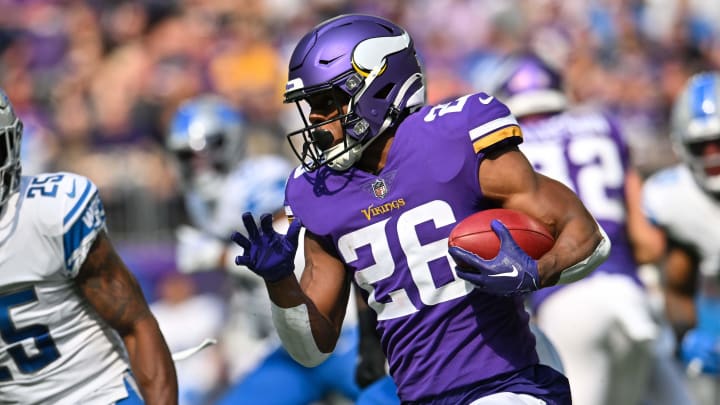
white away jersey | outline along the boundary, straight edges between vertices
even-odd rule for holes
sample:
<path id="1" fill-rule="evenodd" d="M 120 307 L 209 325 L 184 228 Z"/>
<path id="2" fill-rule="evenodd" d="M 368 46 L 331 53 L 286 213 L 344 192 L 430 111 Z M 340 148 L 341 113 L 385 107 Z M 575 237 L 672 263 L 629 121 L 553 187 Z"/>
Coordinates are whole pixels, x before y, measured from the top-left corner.
<path id="1" fill-rule="evenodd" d="M 666 229 L 669 235 L 673 239 L 696 248 L 700 256 L 700 272 L 706 278 L 716 278 L 720 272 L 720 203 L 702 191 L 687 167 L 683 165 L 678 165 L 658 172 L 647 179 L 643 189 L 643 204 L 646 214 L 653 222 Z"/>
<path id="2" fill-rule="evenodd" d="M 8 203 L 7 211 L 0 218 L 0 404 L 48 404 L 111 403 L 126 396 L 122 374 L 129 369 L 120 337 L 107 326 L 78 294 L 73 282 L 99 232 L 105 228 L 105 213 L 95 185 L 85 177 L 68 173 L 53 173 L 22 177 L 20 191 Z"/>

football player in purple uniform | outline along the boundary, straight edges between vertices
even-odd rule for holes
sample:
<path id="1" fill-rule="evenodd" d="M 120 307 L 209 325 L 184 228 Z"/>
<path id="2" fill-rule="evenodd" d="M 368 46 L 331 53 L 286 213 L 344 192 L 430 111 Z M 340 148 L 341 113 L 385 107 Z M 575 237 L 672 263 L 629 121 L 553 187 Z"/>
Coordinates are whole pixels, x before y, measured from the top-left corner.
<path id="1" fill-rule="evenodd" d="M 656 352 L 654 348 L 661 329 L 656 320 L 659 311 L 654 311 L 648 294 L 638 275 L 638 262 L 652 261 L 662 250 L 663 235 L 644 218 L 640 201 L 642 178 L 631 165 L 629 148 L 615 120 L 599 108 L 579 105 L 571 107 L 565 95 L 560 74 L 533 53 L 519 53 L 503 59 L 496 70 L 495 84 L 490 86 L 492 93 L 504 102 L 518 119 L 524 135 L 524 142 L 520 147 L 537 171 L 560 181 L 576 192 L 587 208 L 607 232 L 613 247 L 611 254 L 590 276 L 573 284 L 553 286 L 533 293 L 531 301 L 538 324 L 558 349 L 571 386 L 574 403 L 587 405 L 638 404 L 646 395 Z"/>
<path id="2" fill-rule="evenodd" d="M 523 301 L 526 292 L 583 278 L 608 256 L 610 245 L 601 228 L 573 192 L 560 183 L 535 172 L 517 146 L 522 140 L 521 129 L 506 106 L 486 93 L 469 94 L 442 105 L 425 105 L 424 79 L 410 35 L 400 27 L 385 19 L 364 15 L 343 15 L 321 23 L 300 40 L 291 57 L 284 101 L 297 104 L 305 125 L 288 136 L 302 164 L 290 177 L 286 188 L 286 211 L 293 220 L 286 236 L 273 232 L 271 215 L 261 216 L 259 230 L 249 212 L 244 217 L 248 235 L 236 233 L 232 238 L 245 250 L 235 263 L 247 266 L 264 279 L 272 302 L 273 321 L 286 349 L 300 362 L 310 367 L 319 364 L 333 351 L 345 314 L 351 283 L 360 287 L 369 305 L 377 314 L 377 328 L 401 402 L 419 404 L 570 404 L 568 380 L 558 371 L 539 364 Z M 446 246 L 452 226 L 473 213 L 491 207 L 515 208 L 543 221 L 557 239 L 551 251 L 534 261 L 518 247 L 502 223 L 495 221 L 492 227 L 502 241 L 498 257 L 486 261 L 468 252 Z M 293 274 L 293 261 L 301 225 L 307 230 L 304 237 L 305 269 L 299 282 Z M 455 267 L 456 260 L 468 263 L 464 268 Z"/>

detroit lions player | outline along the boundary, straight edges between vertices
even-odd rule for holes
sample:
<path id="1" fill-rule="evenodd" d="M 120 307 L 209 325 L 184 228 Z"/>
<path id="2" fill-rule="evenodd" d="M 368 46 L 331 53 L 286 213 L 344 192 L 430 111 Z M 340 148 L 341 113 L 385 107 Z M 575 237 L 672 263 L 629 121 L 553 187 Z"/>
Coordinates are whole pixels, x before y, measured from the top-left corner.
<path id="1" fill-rule="evenodd" d="M 703 72 L 691 77 L 675 102 L 672 117 L 672 139 L 682 163 L 653 174 L 646 182 L 643 192 L 644 207 L 651 220 L 665 231 L 668 241 L 667 257 L 664 266 L 666 285 L 666 310 L 682 338 L 681 355 L 693 376 L 691 382 L 701 404 L 716 403 L 718 378 L 720 374 L 720 72 Z"/>
<path id="2" fill-rule="evenodd" d="M 518 119 L 524 135 L 524 141 L 520 148 L 538 171 L 562 182 L 575 191 L 608 234 L 613 246 L 610 257 L 588 277 L 573 284 L 547 288 L 534 293 L 531 299 L 538 323 L 558 349 L 569 379 L 574 403 L 590 405 L 613 404 L 638 404 L 646 393 L 653 361 L 655 341 L 659 332 L 649 298 L 638 275 L 638 262 L 651 261 L 660 254 L 663 236 L 643 216 L 640 200 L 642 180 L 630 163 L 630 152 L 618 125 L 608 113 L 596 108 L 579 105 L 571 107 L 565 95 L 560 74 L 535 54 L 521 52 L 504 58 L 497 66 L 493 94 L 505 102 Z"/>
<path id="3" fill-rule="evenodd" d="M 275 228 L 285 232 L 288 223 L 283 210 L 285 183 L 292 168 L 285 158 L 275 155 L 245 156 L 244 118 L 229 102 L 215 95 L 202 95 L 185 101 L 178 109 L 172 120 L 167 146 L 177 159 L 184 188 L 184 194 L 193 226 L 185 224 L 178 232 L 178 262 L 182 271 L 192 272 L 226 268 L 232 272 L 233 292 L 231 302 L 229 326 L 221 341 L 232 366 L 230 373 L 234 384 L 219 399 L 218 404 L 290 404 L 304 405 L 319 401 L 329 395 L 339 395 L 353 401 L 360 390 L 352 379 L 357 355 L 357 330 L 348 326 L 343 335 L 341 350 L 320 369 L 308 369 L 295 362 L 281 346 L 272 326 L 269 300 L 259 279 L 246 270 L 240 272 L 234 264 L 230 267 L 226 258 L 239 253 L 237 246 L 230 242 L 231 229 L 242 225 L 241 214 L 246 211 L 275 213 Z M 276 389 L 278 381 L 282 381 L 282 389 Z"/>
<path id="4" fill-rule="evenodd" d="M 261 216 L 259 230 L 250 212 L 242 215 L 248 234 L 235 233 L 233 239 L 246 250 L 235 260 L 263 278 L 272 301 L 273 321 L 286 349 L 299 361 L 310 367 L 322 363 L 335 348 L 352 283 L 361 288 L 369 306 L 376 311 L 381 341 L 402 402 L 424 404 L 569 404 L 570 394 L 566 377 L 553 369 L 539 364 L 521 295 L 544 287 L 581 278 L 607 257 L 610 243 L 580 201 L 567 187 L 535 172 L 516 146 L 523 139 L 517 122 L 505 105 L 483 93 L 466 95 L 443 105 L 425 105 L 423 76 L 410 35 L 394 23 L 374 16 L 351 14 L 324 21 L 300 40 L 291 57 L 284 101 L 297 104 L 306 126 L 288 136 L 302 164 L 289 179 L 286 188 L 286 210 L 293 220 L 285 237 L 273 231 L 269 214 Z M 555 235 L 557 244 L 537 262 L 519 249 L 505 227 L 495 220 L 492 227 L 501 239 L 501 252 L 494 260 L 483 260 L 469 252 L 447 246 L 447 237 L 456 223 L 476 211 L 496 206 L 520 210 L 542 220 Z M 305 266 L 299 283 L 292 265 L 301 226 L 305 226 L 304 244 Z M 454 258 L 468 266 L 456 269 Z"/>
<path id="5" fill-rule="evenodd" d="M 174 368 L 169 351 L 136 281 L 115 251 L 106 232 L 104 209 L 95 186 L 89 179 L 72 173 L 56 173 L 21 176 L 20 152 L 22 125 L 4 91 L 0 90 L 0 249 L 0 404 L 142 404 L 177 404 L 177 387 Z"/>

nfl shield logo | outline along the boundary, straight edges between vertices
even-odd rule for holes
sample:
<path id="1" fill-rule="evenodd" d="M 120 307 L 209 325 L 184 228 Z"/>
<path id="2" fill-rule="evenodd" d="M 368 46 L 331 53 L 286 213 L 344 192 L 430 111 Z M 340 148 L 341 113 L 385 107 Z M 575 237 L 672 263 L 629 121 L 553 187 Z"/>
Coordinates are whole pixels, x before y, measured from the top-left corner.
<path id="1" fill-rule="evenodd" d="M 387 187 L 385 181 L 382 179 L 377 179 L 372 185 L 372 189 L 375 196 L 376 197 L 381 199 L 385 197 L 387 194 Z"/>

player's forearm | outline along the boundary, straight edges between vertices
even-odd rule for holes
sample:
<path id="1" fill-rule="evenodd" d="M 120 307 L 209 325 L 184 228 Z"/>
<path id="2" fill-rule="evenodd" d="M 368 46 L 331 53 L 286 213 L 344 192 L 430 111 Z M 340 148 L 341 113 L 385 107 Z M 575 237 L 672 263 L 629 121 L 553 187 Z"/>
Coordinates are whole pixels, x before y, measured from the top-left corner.
<path id="1" fill-rule="evenodd" d="M 273 305 L 272 307 L 273 323 L 282 341 L 283 345 L 295 360 L 306 366 L 310 367 L 320 364 L 333 351 L 338 338 L 340 327 L 335 325 L 318 310 L 314 302 L 303 292 L 294 275 L 275 282 L 266 284 Z"/>
<path id="2" fill-rule="evenodd" d="M 309 299 L 302 290 L 298 281 L 294 274 L 291 274 L 275 282 L 266 282 L 266 287 L 271 301 L 280 307 L 285 308 L 294 307 L 301 304 L 306 303 Z"/>
<path id="3" fill-rule="evenodd" d="M 600 227 L 591 217 L 580 216 L 566 224 L 558 236 L 552 249 L 538 260 L 538 271 L 541 281 L 541 286 L 545 287 L 561 283 L 573 282 L 586 276 L 608 257 L 610 250 L 610 241 Z"/>
<path id="4" fill-rule="evenodd" d="M 145 404 L 150 405 L 172 405 L 178 403 L 178 392 L 176 372 L 169 350 L 164 340 L 154 317 L 150 316 L 138 321 L 131 332 L 122 336 L 129 354 L 132 371 L 141 391 Z"/>
<path id="5" fill-rule="evenodd" d="M 666 241 L 662 230 L 652 224 L 645 215 L 642 209 L 641 194 L 642 196 L 642 179 L 638 173 L 634 170 L 630 170 L 627 174 L 625 179 L 626 211 L 626 225 L 629 239 L 633 247 L 633 254 L 638 264 L 655 263 L 661 259 L 666 249 Z"/>

